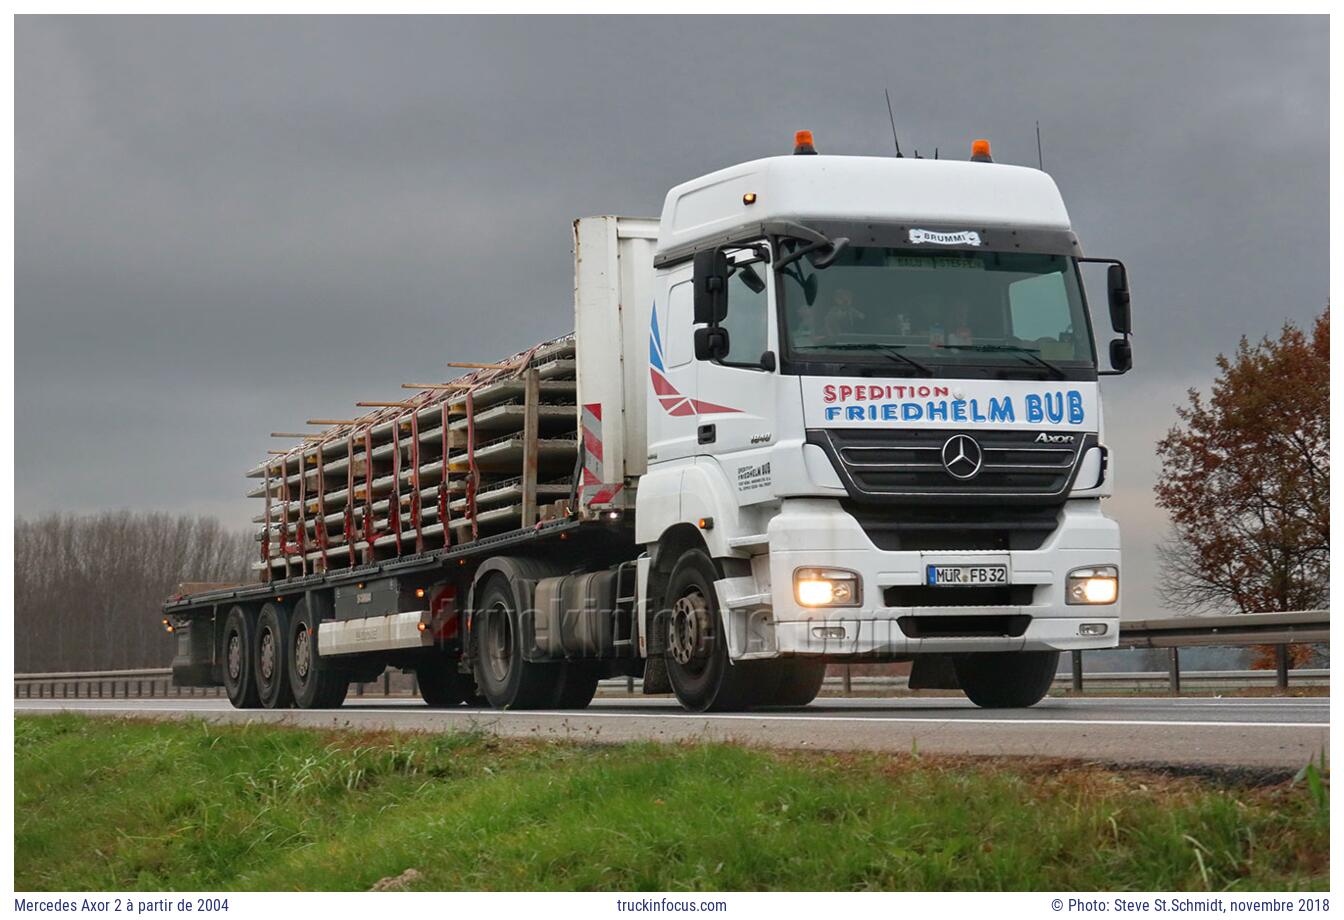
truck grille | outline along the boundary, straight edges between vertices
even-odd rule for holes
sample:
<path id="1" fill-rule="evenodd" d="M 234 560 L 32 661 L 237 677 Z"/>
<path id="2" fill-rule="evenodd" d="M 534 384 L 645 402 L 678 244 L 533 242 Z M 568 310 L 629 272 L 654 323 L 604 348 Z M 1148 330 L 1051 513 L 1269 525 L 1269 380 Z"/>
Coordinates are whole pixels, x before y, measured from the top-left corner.
<path id="1" fill-rule="evenodd" d="M 815 429 L 807 431 L 807 442 L 818 445 L 829 456 L 852 498 L 862 501 L 877 501 L 961 498 L 973 501 L 1064 500 L 1084 450 L 1097 443 L 1096 436 L 1072 433 L 1073 443 L 1061 444 L 1039 443 L 1040 430 L 1015 431 L 949 430 Z M 980 464 L 971 475 L 958 479 L 943 463 L 943 449 L 952 437 L 969 436 L 980 449 Z"/>
<path id="2" fill-rule="evenodd" d="M 977 505 L 955 504 L 894 506 L 844 500 L 840 505 L 854 518 L 877 548 L 886 551 L 999 551 L 1039 549 L 1058 527 L 1060 508 L 1053 504 L 1042 507 L 1028 507 L 998 503 Z"/>

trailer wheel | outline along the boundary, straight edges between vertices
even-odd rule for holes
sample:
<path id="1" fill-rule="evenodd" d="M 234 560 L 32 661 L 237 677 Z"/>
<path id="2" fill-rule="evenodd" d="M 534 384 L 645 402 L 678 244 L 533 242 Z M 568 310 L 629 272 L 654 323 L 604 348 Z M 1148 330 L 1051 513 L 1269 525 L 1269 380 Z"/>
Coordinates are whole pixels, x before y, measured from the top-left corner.
<path id="1" fill-rule="evenodd" d="M 494 708 L 527 709 L 553 707 L 562 674 L 562 665 L 556 663 L 530 662 L 523 659 L 520 622 L 516 599 L 507 578 L 493 576 L 480 586 L 472 615 L 470 640 L 474 648 L 473 663 L 477 687 Z"/>
<path id="2" fill-rule="evenodd" d="M 960 686 L 971 701 L 981 708 L 1027 708 L 1039 702 L 1048 692 L 1058 668 L 1059 651 L 1043 652 L 1005 652 L 960 654 L 953 656 L 953 664 Z"/>
<path id="3" fill-rule="evenodd" d="M 264 605 L 258 618 L 254 644 L 254 669 L 258 694 L 262 705 L 269 709 L 288 708 L 294 700 L 286 671 L 286 652 L 289 616 L 285 608 L 279 604 L 271 602 Z"/>
<path id="4" fill-rule="evenodd" d="M 222 639 L 221 652 L 224 682 L 227 696 L 233 706 L 240 709 L 255 708 L 260 704 L 252 660 L 252 652 L 255 622 L 250 613 L 240 606 L 234 606 L 226 617 Z"/>
<path id="5" fill-rule="evenodd" d="M 801 707 L 810 704 L 817 696 L 823 684 L 827 667 L 825 662 L 807 658 L 795 658 L 791 659 L 778 659 L 772 662 L 778 672 L 779 682 L 770 698 L 758 701 L 763 705 L 771 705 Z"/>
<path id="6" fill-rule="evenodd" d="M 718 573 L 713 561 L 700 549 L 691 549 L 682 554 L 674 565 L 668 584 L 666 621 L 667 649 L 665 656 L 669 679 L 676 697 L 686 709 L 693 711 L 719 711 L 746 708 L 754 703 L 753 686 L 769 679 L 765 662 L 730 663 L 714 586 Z"/>
<path id="7" fill-rule="evenodd" d="M 343 704 L 349 688 L 349 679 L 347 674 L 335 666 L 331 660 L 321 658 L 318 650 L 317 631 L 320 627 L 320 616 L 310 609 L 306 598 L 297 603 L 290 618 L 285 646 L 287 671 L 296 706 L 302 709 L 319 709 L 338 708 Z"/>
<path id="8" fill-rule="evenodd" d="M 472 675 L 458 673 L 455 659 L 443 656 L 421 665 L 415 669 L 417 683 L 421 697 L 427 705 L 433 708 L 441 708 L 457 706 L 473 700 L 476 696 L 475 680 Z"/>

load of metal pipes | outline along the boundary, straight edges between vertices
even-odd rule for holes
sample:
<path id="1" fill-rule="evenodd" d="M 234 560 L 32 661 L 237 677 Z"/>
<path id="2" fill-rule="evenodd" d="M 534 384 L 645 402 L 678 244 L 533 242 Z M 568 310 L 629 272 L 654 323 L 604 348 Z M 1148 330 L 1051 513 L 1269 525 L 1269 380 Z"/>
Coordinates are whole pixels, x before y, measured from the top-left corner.
<path id="1" fill-rule="evenodd" d="M 262 480 L 248 495 L 264 500 L 264 510 L 257 516 L 260 557 L 255 567 L 263 581 L 324 572 L 443 549 L 566 514 L 572 505 L 579 460 L 578 450 L 574 337 L 569 336 L 542 344 L 494 364 L 452 363 L 470 372 L 441 384 L 402 384 L 405 389 L 419 391 L 401 401 L 357 403 L 373 411 L 354 419 L 311 419 L 308 424 L 327 426 L 317 434 L 273 433 L 273 437 L 302 439 L 292 447 L 275 451 L 246 475 Z"/>

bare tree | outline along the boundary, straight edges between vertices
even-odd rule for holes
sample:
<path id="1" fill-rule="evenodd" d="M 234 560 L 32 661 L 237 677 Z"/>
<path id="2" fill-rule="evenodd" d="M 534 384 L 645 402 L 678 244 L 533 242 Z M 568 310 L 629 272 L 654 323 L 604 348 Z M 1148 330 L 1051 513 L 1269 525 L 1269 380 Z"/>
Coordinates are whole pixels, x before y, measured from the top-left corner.
<path id="1" fill-rule="evenodd" d="M 167 666 L 174 653 L 174 640 L 161 627 L 159 608 L 183 581 L 247 582 L 256 547 L 248 535 L 227 529 L 214 518 L 139 512 L 105 512 L 86 516 L 54 514 L 15 522 L 15 667 L 18 672 L 108 669 Z"/>

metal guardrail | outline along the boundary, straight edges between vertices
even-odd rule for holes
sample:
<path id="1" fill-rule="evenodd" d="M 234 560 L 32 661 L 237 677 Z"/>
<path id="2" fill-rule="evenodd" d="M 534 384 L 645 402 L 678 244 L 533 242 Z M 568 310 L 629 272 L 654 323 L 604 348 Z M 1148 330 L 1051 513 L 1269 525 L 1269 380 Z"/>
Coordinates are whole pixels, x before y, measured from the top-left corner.
<path id="1" fill-rule="evenodd" d="M 1228 681 L 1252 684 L 1273 681 L 1280 690 L 1288 688 L 1290 673 L 1313 682 L 1328 680 L 1329 669 L 1292 669 L 1287 646 L 1295 644 L 1329 644 L 1329 611 L 1323 610 L 1294 612 L 1182 617 L 1123 622 L 1118 647 L 1169 650 L 1169 667 L 1165 675 L 1169 690 L 1179 693 L 1183 679 L 1204 682 Z M 14 674 L 15 698 L 87 698 L 221 697 L 224 689 L 173 686 L 171 668 L 149 669 Z M 1208 671 L 1180 672 L 1179 648 L 1251 645 L 1272 645 L 1276 647 L 1275 671 Z M 1087 683 L 1150 683 L 1163 679 L 1163 672 L 1126 672 L 1084 673 L 1082 651 L 1071 652 L 1071 669 L 1056 676 L 1056 682 L 1067 681 L 1073 690 L 1082 693 Z M 827 679 L 827 685 L 839 684 L 844 694 L 852 693 L 855 686 L 898 690 L 906 686 L 906 677 L 852 677 L 846 668 L 843 676 Z M 367 687 L 380 688 L 384 696 L 409 695 L 403 686 L 394 694 L 389 671 L 378 682 L 352 685 L 353 694 L 363 697 Z M 633 692 L 639 681 L 619 679 L 602 683 L 610 689 L 624 684 L 627 692 Z M 412 680 L 408 693 L 417 692 Z"/>

